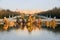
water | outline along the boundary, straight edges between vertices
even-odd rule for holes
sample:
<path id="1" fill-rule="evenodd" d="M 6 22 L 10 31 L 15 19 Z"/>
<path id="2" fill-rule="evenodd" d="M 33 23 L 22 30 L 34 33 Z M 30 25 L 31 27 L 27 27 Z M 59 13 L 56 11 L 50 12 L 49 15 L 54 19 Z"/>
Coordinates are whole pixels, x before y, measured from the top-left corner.
<path id="1" fill-rule="evenodd" d="M 26 30 L 27 31 L 19 30 L 21 29 L 17 30 L 13 30 L 0 32 L 0 40 L 60 40 L 60 33 L 58 32 L 54 32 L 50 30 L 45 29 L 35 30 L 34 32 L 34 30 L 30 33 Z"/>

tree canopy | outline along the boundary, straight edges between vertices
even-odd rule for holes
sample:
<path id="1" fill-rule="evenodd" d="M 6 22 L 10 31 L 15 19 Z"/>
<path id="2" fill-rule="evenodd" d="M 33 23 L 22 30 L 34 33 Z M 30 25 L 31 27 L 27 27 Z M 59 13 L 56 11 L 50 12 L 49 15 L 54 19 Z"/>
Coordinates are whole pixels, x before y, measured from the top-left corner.
<path id="1" fill-rule="evenodd" d="M 50 15 L 53 19 L 53 17 L 60 18 L 60 8 L 55 7 L 54 9 L 53 7 L 53 9 L 42 12 L 41 12 L 36 15 L 40 15 L 47 16 L 49 17 Z"/>
<path id="2" fill-rule="evenodd" d="M 13 11 L 12 11 L 8 9 L 7 10 L 3 9 L 1 10 L 0 11 L 0 18 L 8 17 L 6 18 L 8 18 L 10 14 L 10 17 L 12 17 L 12 15 L 15 16 L 20 15 L 20 13 Z"/>

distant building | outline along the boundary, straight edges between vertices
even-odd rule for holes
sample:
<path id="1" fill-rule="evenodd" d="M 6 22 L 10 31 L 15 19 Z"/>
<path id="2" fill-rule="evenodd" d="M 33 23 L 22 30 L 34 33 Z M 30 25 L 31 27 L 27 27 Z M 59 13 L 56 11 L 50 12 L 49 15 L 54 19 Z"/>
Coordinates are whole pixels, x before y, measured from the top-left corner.
<path id="1" fill-rule="evenodd" d="M 42 12 L 42 10 L 22 10 L 16 9 L 16 13 L 17 12 L 28 14 L 32 14 L 40 12 Z"/>

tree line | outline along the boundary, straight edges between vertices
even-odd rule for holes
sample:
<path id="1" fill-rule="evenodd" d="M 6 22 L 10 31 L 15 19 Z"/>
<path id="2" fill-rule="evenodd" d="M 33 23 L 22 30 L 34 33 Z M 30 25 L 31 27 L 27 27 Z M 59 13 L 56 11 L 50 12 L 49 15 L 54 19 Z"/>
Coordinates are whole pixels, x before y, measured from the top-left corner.
<path id="1" fill-rule="evenodd" d="M 20 15 L 20 13 L 15 11 L 12 11 L 8 9 L 7 10 L 3 9 L 1 10 L 0 11 L 0 18 L 8 17 L 7 18 L 10 16 L 10 17 Z"/>
<path id="2" fill-rule="evenodd" d="M 39 12 L 37 15 L 49 16 L 47 17 L 51 16 L 53 19 L 53 17 L 60 18 L 60 8 L 55 7 L 54 9 L 53 7 L 53 9 L 42 12 Z"/>

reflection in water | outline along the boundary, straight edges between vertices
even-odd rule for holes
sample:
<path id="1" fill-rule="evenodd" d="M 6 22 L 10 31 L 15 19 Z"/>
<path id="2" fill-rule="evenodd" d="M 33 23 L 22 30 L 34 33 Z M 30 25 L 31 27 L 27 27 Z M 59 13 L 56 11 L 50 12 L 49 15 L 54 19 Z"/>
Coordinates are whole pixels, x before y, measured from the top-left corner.
<path id="1" fill-rule="evenodd" d="M 18 17 L 17 19 L 16 22 L 13 22 L 13 21 L 8 21 L 8 19 L 7 18 L 4 18 L 4 25 L 3 25 L 0 28 L 2 31 L 0 31 L 0 40 L 60 40 L 60 32 L 52 31 L 55 30 L 55 27 L 56 25 L 54 20 L 50 22 L 48 22 L 46 21 L 46 26 L 49 27 L 49 26 L 52 27 L 53 26 L 54 29 L 50 29 L 48 28 L 46 29 L 46 27 L 45 28 L 42 28 L 42 20 L 39 18 L 38 21 L 36 21 L 36 18 L 31 16 L 31 15 L 28 17 L 28 19 L 26 19 L 26 21 L 24 20 L 23 16 L 21 19 L 23 20 L 20 21 L 20 19 Z M 8 30 L 8 31 L 3 31 L 3 30 Z M 51 24 L 51 23 L 53 23 Z M 53 25 L 54 25 L 54 26 Z M 11 30 L 10 30 L 11 29 Z"/>
<path id="2" fill-rule="evenodd" d="M 42 29 L 38 31 L 32 31 L 30 35 L 26 29 L 26 31 L 22 30 L 19 29 L 18 31 L 14 30 L 10 30 L 9 32 L 5 31 L 4 32 L 0 32 L 0 40 L 60 40 L 60 33 L 55 33 L 51 31 L 44 29 Z"/>
<path id="3" fill-rule="evenodd" d="M 60 32 L 55 32 L 50 29 L 51 30 L 44 28 L 38 29 L 38 27 L 34 27 L 36 28 L 35 30 L 33 26 L 32 25 L 33 29 L 30 33 L 30 30 L 28 33 L 28 30 L 25 25 L 24 29 L 19 28 L 17 29 L 14 28 L 8 31 L 1 31 L 0 34 L 0 40 L 60 40 Z"/>

